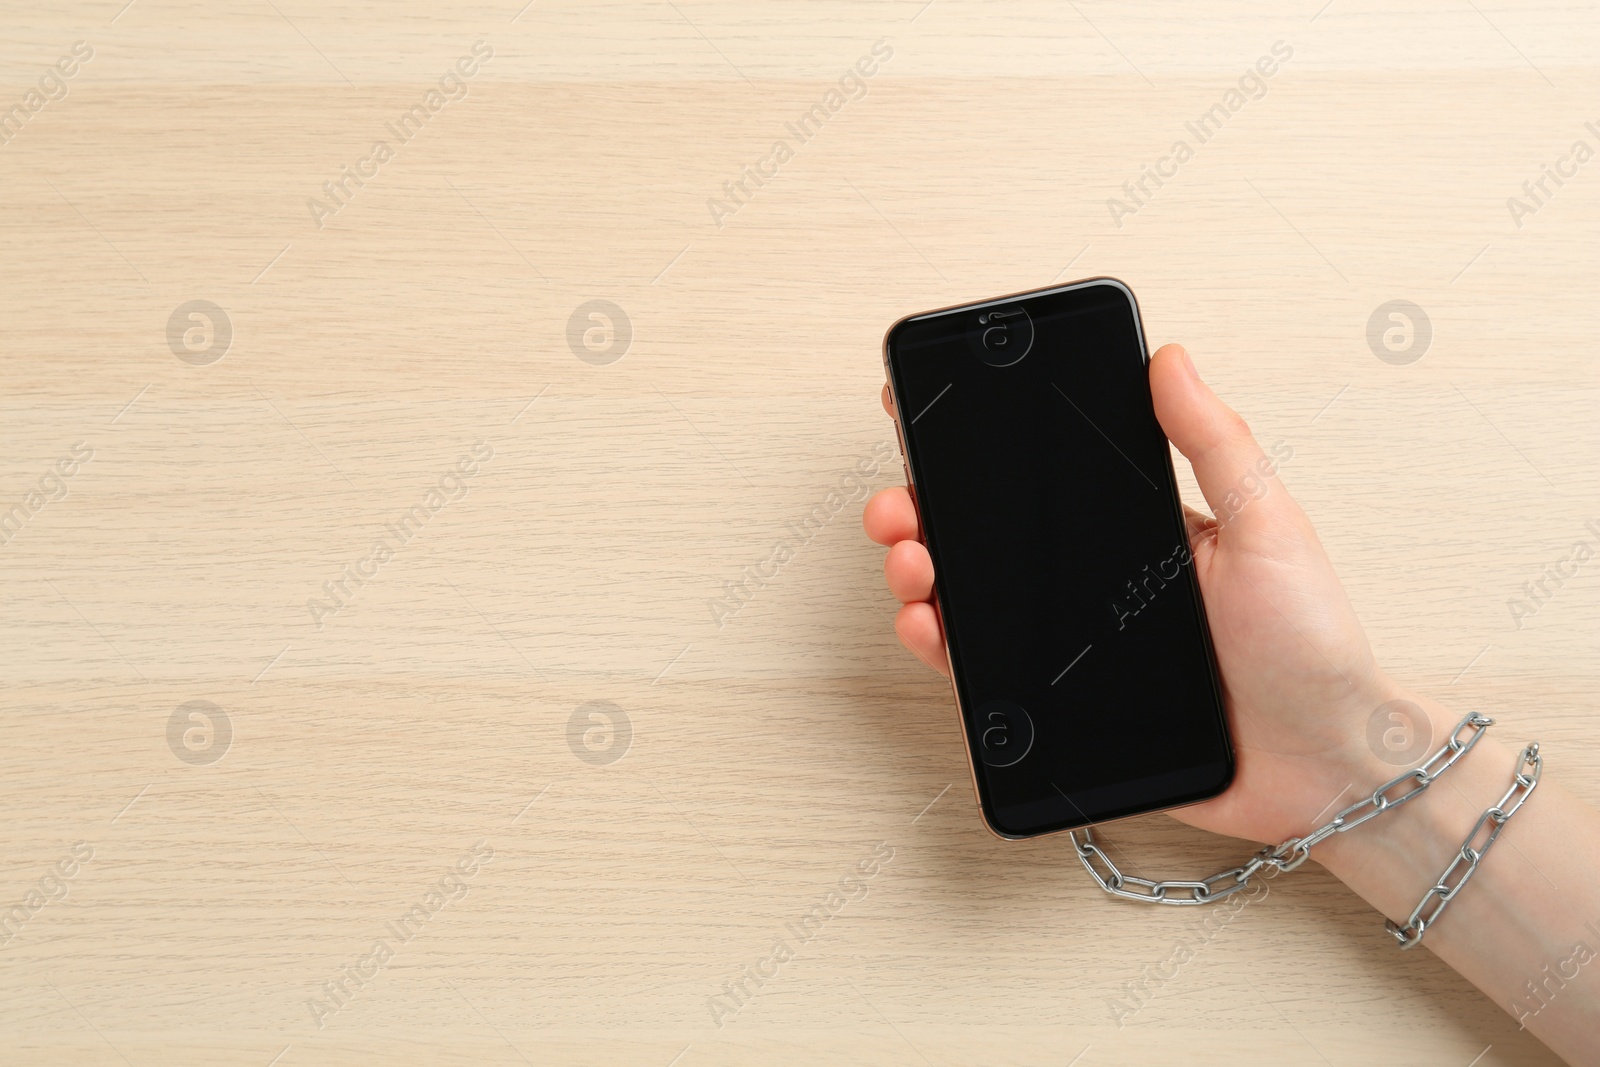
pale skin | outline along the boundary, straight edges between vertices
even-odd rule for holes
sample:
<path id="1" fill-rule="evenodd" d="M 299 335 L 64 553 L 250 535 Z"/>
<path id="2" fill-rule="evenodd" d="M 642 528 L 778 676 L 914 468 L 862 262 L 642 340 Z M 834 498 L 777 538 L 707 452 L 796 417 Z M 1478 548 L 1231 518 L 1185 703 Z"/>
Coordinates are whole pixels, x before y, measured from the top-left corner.
<path id="1" fill-rule="evenodd" d="M 1304 834 L 1403 770 L 1379 758 L 1367 744 L 1367 720 L 1387 700 L 1408 700 L 1420 707 L 1433 732 L 1423 759 L 1442 745 L 1468 710 L 1488 713 L 1498 722 L 1449 773 L 1411 802 L 1316 847 L 1311 856 L 1383 914 L 1402 923 L 1451 860 L 1479 815 L 1511 786 L 1523 737 L 1515 709 L 1450 709 L 1409 689 L 1382 671 L 1310 521 L 1274 476 L 1261 496 L 1224 503 L 1264 456 L 1245 422 L 1203 383 L 1183 347 L 1167 344 L 1151 357 L 1150 380 L 1156 415 L 1169 440 L 1190 463 L 1207 504 L 1227 522 L 1185 507 L 1193 556 L 1215 648 L 1237 760 L 1236 779 L 1221 797 L 1169 813 L 1181 821 L 1211 832 L 1273 844 Z M 1600 813 L 1561 787 L 1561 748 L 1546 745 L 1542 782 L 1422 943 L 1571 1064 L 1600 1064 Z M 947 653 L 933 590 L 934 573 L 909 492 L 898 486 L 877 493 L 866 505 L 863 522 L 870 538 L 889 547 L 884 570 L 890 592 L 902 603 L 894 623 L 899 640 L 925 664 L 947 675 Z M 892 398 L 886 386 L 882 403 L 893 416 Z"/>

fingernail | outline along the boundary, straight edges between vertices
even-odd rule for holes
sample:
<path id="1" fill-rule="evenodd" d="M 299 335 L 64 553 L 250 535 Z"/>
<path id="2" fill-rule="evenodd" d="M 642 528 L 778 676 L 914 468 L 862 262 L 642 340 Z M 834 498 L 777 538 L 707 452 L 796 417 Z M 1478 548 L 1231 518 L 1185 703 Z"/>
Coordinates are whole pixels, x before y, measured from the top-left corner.
<path id="1" fill-rule="evenodd" d="M 1186 349 L 1180 346 L 1183 364 L 1192 378 L 1197 381 L 1202 381 Z"/>

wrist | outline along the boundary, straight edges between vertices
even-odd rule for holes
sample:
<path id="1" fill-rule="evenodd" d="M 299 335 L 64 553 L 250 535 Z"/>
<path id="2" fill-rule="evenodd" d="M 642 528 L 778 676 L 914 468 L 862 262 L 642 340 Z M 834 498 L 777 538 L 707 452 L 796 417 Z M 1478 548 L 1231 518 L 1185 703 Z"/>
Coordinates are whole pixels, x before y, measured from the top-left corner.
<path id="1" fill-rule="evenodd" d="M 1349 831 L 1329 837 L 1314 859 L 1391 918 L 1404 919 L 1451 858 L 1484 809 L 1502 795 L 1510 782 L 1517 758 L 1513 750 L 1491 735 L 1484 735 L 1419 795 Z M 1358 775 L 1341 807 L 1359 799 L 1407 770 L 1421 765 L 1451 739 L 1463 715 L 1416 694 L 1401 694 L 1382 702 L 1378 725 L 1368 731 L 1367 758 L 1354 761 L 1351 773 Z"/>
<path id="2" fill-rule="evenodd" d="M 1355 725 L 1346 743 L 1339 770 L 1351 784 L 1347 804 L 1401 774 L 1419 766 L 1446 744 L 1463 715 L 1409 691 L 1381 672 L 1376 672 L 1347 702 L 1341 711 L 1344 721 Z"/>
<path id="3" fill-rule="evenodd" d="M 1465 890 L 1427 926 L 1426 946 L 1570 1062 L 1600 1063 L 1600 1007 L 1591 993 L 1569 989 L 1581 966 L 1596 956 L 1592 947 L 1600 930 L 1592 887 L 1600 883 L 1600 854 L 1591 845 L 1600 838 L 1600 815 L 1546 778 L 1504 826 L 1503 844 L 1484 856 L 1469 884 L 1458 877 L 1449 884 Z M 1325 842 L 1315 851 L 1317 861 L 1388 918 L 1403 926 L 1460 852 L 1485 811 L 1510 793 L 1514 774 L 1521 772 L 1521 732 L 1501 726 L 1475 737 L 1477 742 L 1415 798 Z M 1427 757 L 1443 745 L 1460 716 L 1427 698 L 1412 698 L 1427 716 L 1436 736 Z"/>

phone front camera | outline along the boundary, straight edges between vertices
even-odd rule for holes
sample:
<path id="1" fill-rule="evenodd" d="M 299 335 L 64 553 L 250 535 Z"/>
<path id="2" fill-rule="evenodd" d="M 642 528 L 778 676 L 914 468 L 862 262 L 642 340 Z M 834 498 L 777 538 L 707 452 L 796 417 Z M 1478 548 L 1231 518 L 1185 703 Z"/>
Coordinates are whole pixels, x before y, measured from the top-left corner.
<path id="1" fill-rule="evenodd" d="M 1026 310 L 1019 305 L 986 312 L 976 316 L 974 325 L 968 331 L 970 347 L 983 362 L 995 367 L 1008 367 L 1020 362 L 1030 351 L 1034 338 L 1034 326 Z"/>

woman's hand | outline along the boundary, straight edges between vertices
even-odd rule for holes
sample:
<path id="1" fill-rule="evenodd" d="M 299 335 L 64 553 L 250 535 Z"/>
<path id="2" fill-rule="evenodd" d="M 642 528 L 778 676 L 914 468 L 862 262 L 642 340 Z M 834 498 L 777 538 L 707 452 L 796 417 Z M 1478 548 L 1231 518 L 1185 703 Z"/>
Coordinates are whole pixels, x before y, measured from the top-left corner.
<path id="1" fill-rule="evenodd" d="M 1405 695 L 1376 667 L 1368 642 L 1309 520 L 1288 494 L 1246 424 L 1201 381 L 1182 347 L 1170 344 L 1155 352 L 1149 370 L 1156 414 L 1168 438 L 1190 462 L 1206 501 L 1223 520 L 1186 508 L 1193 560 L 1207 612 L 1237 754 L 1237 775 L 1228 792 L 1213 800 L 1173 812 L 1178 819 L 1215 832 L 1271 843 L 1304 833 L 1329 814 L 1398 772 L 1367 747 L 1367 721 L 1381 704 Z M 908 492 L 898 486 L 878 493 L 865 507 L 864 526 L 874 541 L 890 546 L 884 569 L 889 589 L 903 604 L 894 624 L 901 641 L 924 662 L 945 674 L 948 670 L 942 627 L 933 601 L 933 569 Z M 1436 748 L 1454 723 L 1441 723 L 1433 729 Z"/>

